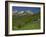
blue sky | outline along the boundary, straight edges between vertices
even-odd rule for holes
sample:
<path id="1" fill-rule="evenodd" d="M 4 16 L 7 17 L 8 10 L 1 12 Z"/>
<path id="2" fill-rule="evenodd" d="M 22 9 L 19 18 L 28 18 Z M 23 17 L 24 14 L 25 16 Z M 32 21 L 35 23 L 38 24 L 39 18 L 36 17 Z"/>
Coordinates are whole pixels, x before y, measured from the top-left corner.
<path id="1" fill-rule="evenodd" d="M 15 10 L 20 11 L 24 11 L 29 10 L 33 12 L 33 13 L 37 13 L 40 12 L 40 8 L 38 7 L 23 7 L 17 6 L 13 6 L 12 9 L 12 11 L 17 11 Z"/>

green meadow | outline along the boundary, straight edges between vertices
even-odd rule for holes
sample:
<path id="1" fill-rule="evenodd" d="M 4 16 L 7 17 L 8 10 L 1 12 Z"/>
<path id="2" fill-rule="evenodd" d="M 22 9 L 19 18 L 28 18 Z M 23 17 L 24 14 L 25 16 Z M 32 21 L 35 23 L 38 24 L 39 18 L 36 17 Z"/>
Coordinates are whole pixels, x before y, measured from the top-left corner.
<path id="1" fill-rule="evenodd" d="M 12 30 L 29 30 L 40 29 L 40 13 L 39 13 L 32 15 L 28 14 L 23 16 L 24 15 L 20 16 L 18 15 L 16 16 L 17 15 L 12 15 Z"/>

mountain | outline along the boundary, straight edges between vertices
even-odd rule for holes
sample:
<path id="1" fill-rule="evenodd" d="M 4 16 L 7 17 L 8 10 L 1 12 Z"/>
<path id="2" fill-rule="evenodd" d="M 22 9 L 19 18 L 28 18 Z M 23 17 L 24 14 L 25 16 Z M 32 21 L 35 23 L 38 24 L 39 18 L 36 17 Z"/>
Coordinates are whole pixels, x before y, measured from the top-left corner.
<path id="1" fill-rule="evenodd" d="M 32 11 L 28 10 L 24 12 L 28 13 L 26 14 L 30 14 L 33 15 L 34 13 Z"/>
<path id="2" fill-rule="evenodd" d="M 33 12 L 29 10 L 23 11 L 19 11 L 15 10 L 17 11 L 13 11 L 13 15 L 27 15 L 27 14 L 31 15 L 35 14 Z"/>
<path id="3" fill-rule="evenodd" d="M 18 14 L 23 14 L 25 12 L 23 11 L 19 11 Z"/>

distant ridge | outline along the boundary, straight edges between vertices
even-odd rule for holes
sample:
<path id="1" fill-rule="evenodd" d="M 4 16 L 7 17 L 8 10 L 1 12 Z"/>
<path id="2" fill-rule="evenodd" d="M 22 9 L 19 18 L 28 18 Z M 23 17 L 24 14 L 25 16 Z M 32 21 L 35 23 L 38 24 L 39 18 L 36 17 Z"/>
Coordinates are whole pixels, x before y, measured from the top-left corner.
<path id="1" fill-rule="evenodd" d="M 12 12 L 14 13 L 11 14 L 16 15 L 28 15 L 26 14 L 34 15 L 34 13 L 33 12 L 29 10 L 23 11 L 16 11 L 18 10 Z"/>

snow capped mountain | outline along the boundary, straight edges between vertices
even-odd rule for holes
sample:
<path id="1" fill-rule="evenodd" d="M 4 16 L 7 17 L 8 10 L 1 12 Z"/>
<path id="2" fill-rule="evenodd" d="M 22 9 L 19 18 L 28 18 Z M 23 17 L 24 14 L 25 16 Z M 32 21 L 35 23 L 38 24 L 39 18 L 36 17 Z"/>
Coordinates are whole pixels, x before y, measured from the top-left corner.
<path id="1" fill-rule="evenodd" d="M 33 15 L 34 13 L 33 12 L 29 10 L 23 11 L 19 11 L 15 10 L 17 11 L 13 11 L 13 15 L 27 15 L 28 14 Z"/>
<path id="2" fill-rule="evenodd" d="M 29 14 L 35 14 L 31 11 L 29 10 L 25 11 Z"/>
<path id="3" fill-rule="evenodd" d="M 25 11 L 22 11 L 18 12 L 18 14 L 23 14 L 24 12 Z"/>

